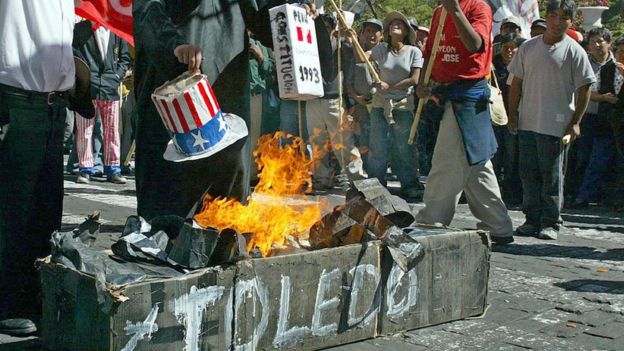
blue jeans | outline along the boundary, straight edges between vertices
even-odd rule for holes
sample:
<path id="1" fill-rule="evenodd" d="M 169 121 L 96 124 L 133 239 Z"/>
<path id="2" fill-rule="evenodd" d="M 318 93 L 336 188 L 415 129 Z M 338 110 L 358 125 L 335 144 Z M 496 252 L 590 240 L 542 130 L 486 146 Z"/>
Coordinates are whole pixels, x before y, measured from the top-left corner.
<path id="1" fill-rule="evenodd" d="M 563 172 L 564 148 L 560 138 L 558 137 L 520 130 L 518 134 L 519 148 L 519 162 L 520 176 L 523 188 L 523 210 L 527 222 L 541 228 L 551 227 L 558 230 L 562 222 L 560 215 L 563 197 Z"/>
<path id="2" fill-rule="evenodd" d="M 411 111 L 407 111 L 393 110 L 393 116 L 396 123 L 392 125 L 388 124 L 384 116 L 384 110 L 381 108 L 373 108 L 370 115 L 370 130 L 368 164 L 367 172 L 370 178 L 377 178 L 386 187 L 386 174 L 389 152 L 391 152 L 391 166 L 393 171 L 397 176 L 401 184 L 401 189 L 405 189 L 418 185 L 418 173 L 414 156 L 414 146 L 407 143 L 414 116 Z"/>

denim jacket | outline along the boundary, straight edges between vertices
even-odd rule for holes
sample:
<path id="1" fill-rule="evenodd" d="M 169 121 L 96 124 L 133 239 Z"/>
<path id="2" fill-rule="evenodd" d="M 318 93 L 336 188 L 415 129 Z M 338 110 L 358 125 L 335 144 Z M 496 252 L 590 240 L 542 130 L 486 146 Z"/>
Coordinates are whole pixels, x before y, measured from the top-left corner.
<path id="1" fill-rule="evenodd" d="M 489 107 L 490 90 L 486 78 L 481 79 L 463 80 L 439 86 L 434 89 L 433 93 L 439 98 L 442 107 L 448 99 L 451 103 L 463 140 L 469 165 L 484 164 L 494 156 L 498 147 L 492 126 Z"/>

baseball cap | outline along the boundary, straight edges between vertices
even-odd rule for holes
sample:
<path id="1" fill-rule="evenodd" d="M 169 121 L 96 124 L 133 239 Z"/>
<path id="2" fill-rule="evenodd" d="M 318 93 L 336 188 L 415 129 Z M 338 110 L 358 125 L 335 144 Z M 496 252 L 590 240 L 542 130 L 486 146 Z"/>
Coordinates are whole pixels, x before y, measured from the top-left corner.
<path id="1" fill-rule="evenodd" d="M 531 28 L 540 27 L 546 29 L 547 27 L 546 21 L 543 19 L 537 19 L 533 21 L 531 25 Z"/>
<path id="2" fill-rule="evenodd" d="M 381 21 L 375 18 L 370 18 L 372 19 L 367 19 L 367 20 L 363 22 L 361 26 L 362 30 L 367 26 L 365 25 L 372 24 L 378 26 L 380 30 L 383 30 L 383 25 Z"/>
<path id="3" fill-rule="evenodd" d="M 501 26 L 501 27 L 505 25 L 506 24 L 512 24 L 519 28 L 523 27 L 522 26 L 520 19 L 514 16 L 509 16 L 502 21 Z"/>

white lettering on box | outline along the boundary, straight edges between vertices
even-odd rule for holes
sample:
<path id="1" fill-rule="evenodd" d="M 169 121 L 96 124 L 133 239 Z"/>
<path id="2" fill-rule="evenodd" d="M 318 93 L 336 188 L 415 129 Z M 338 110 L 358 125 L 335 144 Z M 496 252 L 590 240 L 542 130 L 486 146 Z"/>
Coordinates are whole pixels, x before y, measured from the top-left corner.
<path id="1" fill-rule="evenodd" d="M 129 321 L 126 322 L 126 327 L 123 329 L 126 331 L 126 335 L 132 335 L 129 341 L 121 351 L 132 351 L 136 348 L 138 341 L 143 340 L 147 335 L 147 339 L 150 340 L 152 333 L 158 332 L 158 326 L 155 322 L 159 308 L 158 305 L 154 305 L 150 312 L 144 321 L 134 324 Z"/>
<path id="2" fill-rule="evenodd" d="M 277 325 L 277 329 L 273 344 L 275 347 L 291 345 L 310 332 L 310 328 L 306 326 L 298 327 L 299 326 L 294 326 L 288 330 L 288 320 L 290 305 L 290 277 L 282 275 L 281 284 L 281 292 L 279 314 Z"/>
<path id="3" fill-rule="evenodd" d="M 407 299 L 405 296 L 400 302 L 395 302 L 395 297 L 400 287 L 403 285 L 402 280 L 404 273 L 398 265 L 394 264 L 389 275 L 386 287 L 387 316 L 391 319 L 401 318 L 410 308 L 416 304 L 418 291 L 417 282 L 417 277 L 415 267 L 408 272 L 408 286 Z"/>
<path id="4" fill-rule="evenodd" d="M 316 336 L 326 336 L 337 331 L 337 323 L 332 323 L 327 325 L 323 325 L 321 320 L 323 311 L 329 309 L 337 307 L 340 301 L 338 297 L 334 297 L 328 300 L 325 300 L 325 296 L 329 291 L 332 279 L 340 278 L 340 270 L 337 268 L 326 274 L 325 268 L 322 272 L 319 278 L 319 282 L 317 290 L 314 312 L 312 320 L 312 334 Z"/>
<path id="5" fill-rule="evenodd" d="M 379 300 L 376 295 L 373 299 L 373 302 L 369 310 L 364 315 L 359 317 L 355 316 L 356 312 L 356 308 L 358 305 L 358 299 L 359 293 L 362 288 L 365 274 L 371 276 L 374 282 L 373 285 L 376 289 L 378 287 L 380 280 L 380 274 L 377 268 L 371 264 L 367 264 L 363 265 L 359 265 L 351 269 L 349 272 L 353 277 L 353 281 L 351 289 L 349 310 L 348 313 L 348 319 L 347 323 L 350 328 L 358 324 L 367 325 L 376 317 L 379 309 Z"/>
<path id="6" fill-rule="evenodd" d="M 169 303 L 169 307 L 174 313 L 179 323 L 185 325 L 185 351 L 192 351 L 199 350 L 199 346 L 202 316 L 207 307 L 216 303 L 222 296 L 225 288 L 222 286 L 211 286 L 199 289 L 195 286 L 191 286 L 189 293 L 181 296 L 175 299 Z"/>
<path id="7" fill-rule="evenodd" d="M 269 312 L 269 301 L 268 290 L 257 276 L 250 280 L 240 281 L 236 283 L 236 289 L 234 301 L 232 301 L 233 295 L 230 295 L 226 309 L 226 324 L 232 324 L 232 317 L 238 318 L 238 314 L 241 304 L 248 299 L 251 299 L 252 307 L 252 316 L 255 321 L 258 314 L 256 302 L 259 302 L 262 312 L 260 321 L 254 329 L 251 340 L 243 344 L 239 344 L 239 337 L 237 328 L 235 326 L 234 335 L 234 340 L 233 344 L 234 350 L 249 351 L 255 350 L 260 339 L 264 334 L 268 326 Z M 231 329 L 226 328 L 226 342 L 229 346 L 231 339 L 227 336 L 231 334 Z M 233 316 L 227 311 L 234 302 Z M 235 320 L 234 325 L 239 325 Z"/>

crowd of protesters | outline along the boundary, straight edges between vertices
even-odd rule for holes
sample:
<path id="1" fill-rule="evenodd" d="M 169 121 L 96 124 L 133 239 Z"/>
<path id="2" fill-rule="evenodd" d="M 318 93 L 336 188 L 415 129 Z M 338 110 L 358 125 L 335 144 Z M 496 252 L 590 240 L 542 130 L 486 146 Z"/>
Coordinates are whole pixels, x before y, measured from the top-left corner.
<path id="1" fill-rule="evenodd" d="M 313 177 L 314 190 L 321 191 L 337 186 L 345 188 L 356 179 L 375 177 L 385 186 L 393 174 L 400 183 L 400 196 L 426 204 L 415 218 L 421 223 L 450 225 L 462 194 L 480 225 L 498 245 L 513 242 L 513 235 L 531 235 L 554 240 L 563 227 L 560 214 L 567 194 L 566 206 L 577 209 L 598 202 L 623 210 L 624 150 L 624 38 L 613 38 L 606 28 L 593 28 L 583 37 L 570 30 L 577 7 L 572 0 L 552 0 L 547 3 L 546 18 L 533 21 L 530 33 L 522 33 L 520 20 L 510 16 L 501 23 L 500 34 L 491 39 L 493 24 L 491 8 L 482 0 L 443 0 L 433 14 L 431 31 L 406 14 L 391 12 L 383 19 L 368 18 L 355 29 L 341 30 L 333 14 L 320 14 L 306 1 L 304 7 L 315 20 L 321 58 L 324 97 L 304 102 L 279 99 L 266 8 L 254 9 L 241 5 L 237 16 L 225 16 L 210 6 L 171 5 L 168 1 L 134 1 L 135 62 L 127 43 L 91 21 L 74 21 L 73 4 L 66 0 L 61 7 L 43 0 L 30 2 L 9 0 L 0 2 L 0 270 L 0 332 L 28 334 L 36 328 L 30 321 L 12 318 L 39 314 L 38 284 L 32 261 L 49 253 L 48 242 L 51 233 L 61 227 L 64 135 L 73 154 L 65 169 L 75 174 L 75 182 L 87 184 L 100 172 L 112 183 L 125 184 L 122 172 L 133 152 L 129 141 L 136 137 L 136 173 L 138 214 L 149 220 L 158 215 L 186 215 L 199 196 L 209 188 L 211 195 L 246 199 L 255 177 L 250 154 L 259 135 L 281 130 L 307 139 L 312 156 L 318 158 Z M 250 138 L 241 139 L 214 156 L 178 164 L 164 160 L 162 154 L 170 139 L 150 98 L 155 88 L 188 70 L 207 74 L 223 110 L 243 116 L 250 130 Z M 73 107 L 70 93 L 76 72 L 74 56 L 87 66 L 91 84 L 87 109 Z M 490 89 L 487 82 L 494 80 L 500 88 L 509 121 L 507 126 L 493 126 L 490 117 Z M 407 143 L 419 98 L 425 104 L 415 144 Z M 445 10 L 447 14 L 435 60 L 430 60 L 434 42 L 430 39 Z M 507 209 L 522 209 L 527 221 L 514 231 Z M 133 98 L 127 98 L 121 83 L 133 73 Z M 432 82 L 424 82 L 423 73 L 432 64 Z M 365 52 L 364 56 L 354 49 L 354 35 Z M 130 112 L 120 112 L 123 99 L 130 103 Z M 136 124 L 128 123 L 132 106 Z M 368 59 L 378 74 L 369 71 Z"/>

